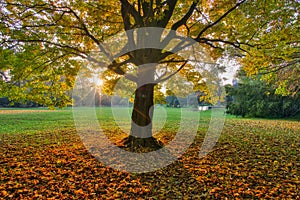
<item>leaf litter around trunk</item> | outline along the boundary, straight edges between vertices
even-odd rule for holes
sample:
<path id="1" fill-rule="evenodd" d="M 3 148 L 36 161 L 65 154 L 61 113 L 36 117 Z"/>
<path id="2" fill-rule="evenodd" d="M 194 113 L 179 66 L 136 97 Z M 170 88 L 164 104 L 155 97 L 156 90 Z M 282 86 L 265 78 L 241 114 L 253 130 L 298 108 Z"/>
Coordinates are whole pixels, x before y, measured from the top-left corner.
<path id="1" fill-rule="evenodd" d="M 237 198 L 241 199 L 268 198 L 296 199 L 300 197 L 299 186 L 299 156 L 300 152 L 299 121 L 269 120 L 228 119 L 218 143 L 210 154 L 201 159 L 197 156 L 205 132 L 200 130 L 193 144 L 183 156 L 176 162 L 164 168 L 151 173 L 139 174 L 132 174 L 111 169 L 103 165 L 90 155 L 81 142 L 74 129 L 55 131 L 47 131 L 32 135 L 28 134 L 1 135 L 0 158 L 0 198 L 7 199 L 44 199 L 48 198 L 65 199 L 113 199 L 117 198 L 128 199 L 149 199 L 182 198 L 230 199 Z M 165 144 L 169 140 L 162 139 Z"/>

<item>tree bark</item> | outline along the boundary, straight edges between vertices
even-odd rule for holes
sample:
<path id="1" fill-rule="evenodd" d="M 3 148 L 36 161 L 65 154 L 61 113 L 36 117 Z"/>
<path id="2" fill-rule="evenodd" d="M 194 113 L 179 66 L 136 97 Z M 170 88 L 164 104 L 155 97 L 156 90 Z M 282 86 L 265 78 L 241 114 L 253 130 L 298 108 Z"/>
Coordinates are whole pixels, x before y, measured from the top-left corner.
<path id="1" fill-rule="evenodd" d="M 130 135 L 122 141 L 122 145 L 129 148 L 130 151 L 143 151 L 143 148 L 148 148 L 151 150 L 156 150 L 162 147 L 164 145 L 152 136 L 152 128 L 153 108 L 154 104 L 153 100 L 154 92 L 154 84 L 145 84 L 137 89 L 135 92 L 135 97 L 133 109 Z"/>
<path id="2" fill-rule="evenodd" d="M 153 109 L 154 101 L 153 103 L 154 89 L 154 84 L 146 84 L 144 85 L 139 87 L 135 92 L 135 97 L 133 110 L 132 115 L 132 120 L 131 135 L 136 137 L 143 138 L 147 138 L 152 137 L 152 127 Z"/>
<path id="3" fill-rule="evenodd" d="M 152 64 L 140 67 L 138 74 L 139 80 L 137 83 L 137 88 L 135 91 L 135 95 L 133 108 L 132 115 L 131 120 L 132 118 L 131 126 L 130 135 L 122 141 L 122 146 L 130 147 L 130 151 L 135 151 L 142 148 L 149 148 L 155 150 L 161 148 L 163 145 L 153 137 L 152 130 L 152 121 L 154 109 L 154 88 L 156 84 L 154 82 L 154 74 L 155 66 Z"/>

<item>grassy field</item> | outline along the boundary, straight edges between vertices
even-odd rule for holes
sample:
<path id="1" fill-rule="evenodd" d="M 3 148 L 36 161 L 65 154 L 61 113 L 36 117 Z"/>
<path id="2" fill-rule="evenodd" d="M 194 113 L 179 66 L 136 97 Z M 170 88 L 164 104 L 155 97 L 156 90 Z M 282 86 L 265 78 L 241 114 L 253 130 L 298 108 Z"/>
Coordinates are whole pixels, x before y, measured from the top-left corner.
<path id="1" fill-rule="evenodd" d="M 74 124 L 71 109 L 61 110 L 55 110 L 55 111 L 44 109 L 0 109 L 0 133 L 12 134 L 13 133 L 29 133 L 33 134 L 38 132 L 50 130 L 57 130 L 67 128 L 73 128 Z"/>
<path id="2" fill-rule="evenodd" d="M 32 134 L 49 130 L 58 130 L 71 128 L 75 128 L 74 123 L 72 109 L 70 108 L 59 110 L 35 109 L 0 109 L 0 133 L 12 134 L 13 133 L 30 133 Z M 97 114 L 99 122 L 104 129 L 109 129 L 112 127 L 117 125 L 114 121 L 120 121 L 122 126 L 127 130 L 130 126 L 130 114 L 131 110 L 126 108 L 114 108 L 114 112 L 110 107 L 105 107 L 101 108 L 96 108 L 95 111 Z M 166 108 L 161 107 L 156 109 L 154 116 L 154 126 L 160 128 L 165 125 L 161 123 L 166 120 L 165 129 L 179 128 L 173 125 L 180 121 L 180 109 Z M 206 112 L 201 112 L 201 120 L 202 124 L 208 123 L 211 111 Z M 91 108 L 81 108 L 83 114 L 86 111 L 90 112 Z M 191 115 L 200 114 L 191 110 Z M 129 111 L 126 114 L 127 109 Z"/>
<path id="3" fill-rule="evenodd" d="M 199 158 L 198 153 L 207 130 L 211 112 L 191 112 L 191 115 L 200 115 L 199 126 L 195 140 L 185 154 L 172 164 L 162 169 L 153 172 L 141 174 L 133 174 L 115 170 L 105 166 L 90 155 L 82 143 L 74 126 L 72 111 L 70 108 L 62 110 L 50 111 L 44 109 L 32 109 L 28 110 L 16 109 L 0 109 L 0 199 L 45 199 L 49 198 L 58 199 L 216 199 L 263 199 L 270 198 L 293 199 L 300 199 L 300 122 L 295 120 L 244 119 L 227 116 L 224 128 L 218 142 L 211 152 L 205 158 Z M 161 109 L 154 118 L 154 130 L 162 130 L 155 135 L 167 144 L 175 135 L 179 125 L 179 109 Z M 121 130 L 128 130 L 130 126 L 129 115 L 119 116 L 119 122 L 124 129 L 119 128 L 113 120 L 111 109 L 103 108 L 96 111 L 99 120 L 103 129 L 112 140 L 117 140 L 127 135 Z M 117 109 L 116 113 L 120 113 Z"/>

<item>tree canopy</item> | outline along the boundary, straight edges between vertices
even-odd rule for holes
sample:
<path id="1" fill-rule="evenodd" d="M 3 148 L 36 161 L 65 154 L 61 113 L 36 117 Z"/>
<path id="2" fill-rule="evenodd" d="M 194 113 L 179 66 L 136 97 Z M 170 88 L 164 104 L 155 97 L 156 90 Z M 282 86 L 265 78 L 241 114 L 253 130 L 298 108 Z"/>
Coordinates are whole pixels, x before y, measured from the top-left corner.
<path id="1" fill-rule="evenodd" d="M 71 88 L 79 67 L 78 62 L 83 62 L 78 57 L 88 60 L 98 67 L 102 66 L 102 61 L 92 56 L 92 51 L 101 51 L 109 58 L 113 58 L 101 43 L 121 31 L 144 27 L 158 27 L 171 29 L 193 39 L 198 42 L 216 59 L 225 51 L 229 52 L 234 56 L 238 56 L 249 74 L 260 73 L 265 73 L 265 78 L 276 83 L 279 92 L 289 94 L 298 92 L 299 88 L 299 28 L 298 18 L 299 2 L 295 0 L 286 1 L 249 1 L 245 0 L 197 1 L 168 0 L 164 1 L 143 0 L 97 1 L 47 1 L 43 0 L 27 1 L 21 1 L 1 0 L 0 21 L 1 39 L 1 75 L 5 71 L 10 70 L 12 86 L 4 87 L 2 82 L 2 90 L 9 91 L 5 94 L 12 97 L 22 96 L 49 105 L 53 104 L 44 97 L 48 91 L 52 91 L 52 102 L 70 103 L 70 99 L 62 97 L 63 91 Z M 125 74 L 127 69 L 124 65 L 130 63 L 139 64 L 137 59 L 139 52 L 132 52 L 124 57 L 110 59 L 115 65 L 109 65 L 109 70 L 117 76 Z M 167 54 L 156 55 L 156 62 L 162 62 L 173 59 Z M 22 86 L 33 89 L 27 90 L 16 87 L 16 82 L 22 82 Z M 176 70 L 181 67 L 182 63 L 173 66 Z"/>

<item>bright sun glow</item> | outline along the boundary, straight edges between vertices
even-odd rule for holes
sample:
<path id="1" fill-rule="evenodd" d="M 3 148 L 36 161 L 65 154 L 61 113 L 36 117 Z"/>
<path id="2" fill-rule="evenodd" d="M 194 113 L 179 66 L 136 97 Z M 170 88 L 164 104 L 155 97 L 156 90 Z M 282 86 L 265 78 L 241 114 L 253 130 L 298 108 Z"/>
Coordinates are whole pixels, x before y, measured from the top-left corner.
<path id="1" fill-rule="evenodd" d="M 103 84 L 103 80 L 101 79 L 96 75 L 95 75 L 92 80 L 93 80 L 93 83 L 97 86 L 102 86 Z"/>
<path id="2" fill-rule="evenodd" d="M 99 79 L 96 80 L 96 85 L 98 86 L 102 86 L 103 84 L 103 80 Z"/>

